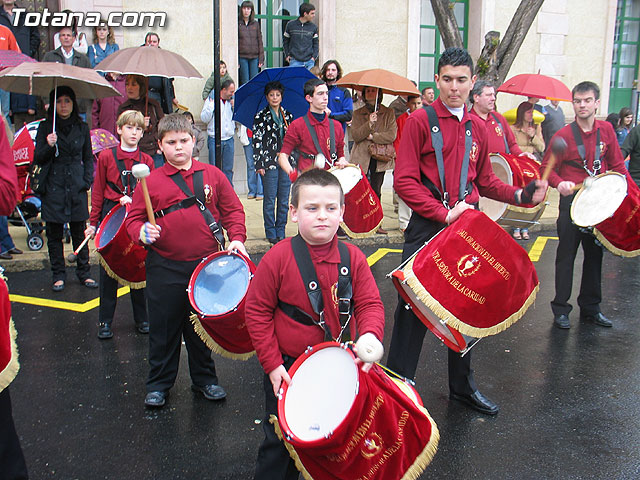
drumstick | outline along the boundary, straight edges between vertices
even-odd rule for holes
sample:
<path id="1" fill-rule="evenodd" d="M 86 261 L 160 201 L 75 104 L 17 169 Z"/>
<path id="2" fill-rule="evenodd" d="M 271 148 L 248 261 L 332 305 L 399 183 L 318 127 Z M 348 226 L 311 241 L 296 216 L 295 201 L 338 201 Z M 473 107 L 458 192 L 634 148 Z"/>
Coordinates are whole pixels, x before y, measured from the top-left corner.
<path id="1" fill-rule="evenodd" d="M 552 143 L 551 147 L 552 151 L 548 162 L 541 178 L 542 181 L 546 181 L 555 165 L 557 159 L 557 155 L 563 154 L 567 148 L 567 144 L 565 140 L 561 137 L 555 137 Z"/>
<path id="2" fill-rule="evenodd" d="M 132 175 L 137 179 L 140 180 L 141 185 L 146 208 L 148 219 L 152 225 L 156 226 L 155 217 L 152 206 L 146 182 L 146 177 L 150 175 L 149 167 L 145 164 L 140 163 L 133 166 L 131 170 Z"/>
<path id="3" fill-rule="evenodd" d="M 89 240 L 90 240 L 91 236 L 86 236 L 82 242 L 74 252 L 70 253 L 67 257 L 68 262 L 72 263 L 76 262 L 78 253 L 86 244 Z"/>

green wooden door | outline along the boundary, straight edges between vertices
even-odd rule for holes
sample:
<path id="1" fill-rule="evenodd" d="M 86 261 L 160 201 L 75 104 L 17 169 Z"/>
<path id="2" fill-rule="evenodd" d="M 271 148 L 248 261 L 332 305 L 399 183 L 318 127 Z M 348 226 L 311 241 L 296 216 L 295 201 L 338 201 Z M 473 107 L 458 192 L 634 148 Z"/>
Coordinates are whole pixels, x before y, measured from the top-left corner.
<path id="1" fill-rule="evenodd" d="M 637 88 L 638 66 L 638 48 L 640 37 L 640 0 L 618 0 L 611 75 L 609 108 L 609 112 L 617 112 L 623 107 L 631 107 L 633 90 Z"/>

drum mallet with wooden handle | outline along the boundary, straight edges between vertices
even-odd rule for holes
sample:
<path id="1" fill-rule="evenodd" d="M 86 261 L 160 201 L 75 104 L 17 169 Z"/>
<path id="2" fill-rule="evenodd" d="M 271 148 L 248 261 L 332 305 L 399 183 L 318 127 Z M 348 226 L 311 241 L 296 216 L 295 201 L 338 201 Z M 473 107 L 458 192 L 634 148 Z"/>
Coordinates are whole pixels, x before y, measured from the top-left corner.
<path id="1" fill-rule="evenodd" d="M 148 166 L 144 164 L 137 164 L 132 167 L 131 172 L 134 177 L 139 180 L 141 185 L 146 208 L 148 220 L 152 225 L 156 226 L 155 217 L 152 206 L 146 182 L 146 177 L 150 175 L 150 170 Z"/>
<path id="2" fill-rule="evenodd" d="M 86 236 L 82 242 L 77 249 L 76 249 L 71 253 L 67 256 L 67 258 L 68 262 L 72 263 L 76 262 L 78 253 L 87 243 L 90 240 L 91 236 Z"/>
<path id="3" fill-rule="evenodd" d="M 564 153 L 567 148 L 567 144 L 565 140 L 561 137 L 556 137 L 552 143 L 551 148 L 552 151 L 548 162 L 542 175 L 541 180 L 546 181 L 555 165 L 557 159 L 557 155 Z"/>

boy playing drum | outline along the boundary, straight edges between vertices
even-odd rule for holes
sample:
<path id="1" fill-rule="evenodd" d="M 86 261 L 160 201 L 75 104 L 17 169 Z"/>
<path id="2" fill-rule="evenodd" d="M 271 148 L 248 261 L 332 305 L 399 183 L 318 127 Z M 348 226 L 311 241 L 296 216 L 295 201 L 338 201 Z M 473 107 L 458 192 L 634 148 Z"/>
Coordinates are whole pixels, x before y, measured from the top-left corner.
<path id="1" fill-rule="evenodd" d="M 98 224 L 102 221 L 112 208 L 119 204 L 123 206 L 129 205 L 137 182 L 130 173 L 133 165 L 137 163 L 143 163 L 153 170 L 153 159 L 139 150 L 138 145 L 145 127 L 143 115 L 139 111 L 127 110 L 117 118 L 117 129 L 121 142 L 118 147 L 100 152 L 97 163 L 96 174 L 92 188 L 89 224 L 85 231 L 85 236 L 95 236 Z M 100 298 L 98 339 L 108 339 L 113 337 L 111 326 L 116 308 L 118 281 L 109 275 L 101 263 L 100 270 Z M 136 288 L 132 284 L 130 294 L 136 330 L 143 334 L 148 334 L 149 329 L 144 288 Z"/>
<path id="2" fill-rule="evenodd" d="M 331 173 L 320 169 L 311 169 L 301 175 L 293 185 L 291 194 L 290 215 L 299 228 L 299 235 L 280 242 L 270 249 L 260 262 L 248 292 L 245 306 L 246 322 L 255 350 L 265 372 L 264 383 L 266 415 L 263 424 L 265 439 L 259 449 L 255 479 L 297 479 L 298 472 L 284 445 L 277 436 L 268 418 L 277 413 L 276 395 L 283 383 L 291 380 L 287 370 L 306 348 L 328 340 L 340 341 L 342 331 L 350 333 L 352 338 L 361 335 L 356 346 L 364 342 L 377 345 L 381 358 L 384 326 L 384 309 L 377 286 L 363 253 L 354 245 L 339 243 L 336 234 L 344 212 L 344 196 L 339 182 Z M 348 279 L 352 294 L 345 294 L 345 275 Z M 312 293 L 322 292 L 320 302 Z M 369 363 L 362 367 L 366 370 L 371 367 Z M 315 275 L 315 282 L 307 280 Z M 321 327 L 319 318 L 326 323 Z"/>

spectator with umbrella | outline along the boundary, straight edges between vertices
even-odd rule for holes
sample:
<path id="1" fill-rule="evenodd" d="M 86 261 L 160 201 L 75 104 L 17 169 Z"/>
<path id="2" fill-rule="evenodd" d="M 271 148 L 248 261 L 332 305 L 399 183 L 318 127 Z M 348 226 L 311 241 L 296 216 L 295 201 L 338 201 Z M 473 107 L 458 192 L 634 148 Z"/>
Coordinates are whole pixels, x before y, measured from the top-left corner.
<path id="1" fill-rule="evenodd" d="M 131 110 L 136 110 L 142 113 L 145 119 L 145 129 L 144 134 L 139 144 L 141 151 L 149 155 L 153 158 L 156 168 L 161 167 L 164 163 L 163 156 L 158 147 L 157 124 L 163 118 L 164 113 L 159 103 L 154 98 L 148 98 L 146 88 L 147 84 L 144 77 L 140 75 L 127 75 L 126 82 L 126 94 L 128 99 L 119 106 L 116 117 L 119 117 L 124 111 Z"/>
<path id="2" fill-rule="evenodd" d="M 85 222 L 89 217 L 87 193 L 91 186 L 93 178 L 93 159 L 89 127 L 80 119 L 75 93 L 69 86 L 60 86 L 50 92 L 49 99 L 50 108 L 47 114 L 47 119 L 40 124 L 36 138 L 35 163 L 42 167 L 48 164 L 48 174 L 44 183 L 44 191 L 41 195 L 42 205 L 41 216 L 46 225 L 47 242 L 53 279 L 52 289 L 56 292 L 62 291 L 65 286 L 66 277 L 63 247 L 63 228 L 65 223 L 69 223 L 74 250 L 78 248 L 84 239 Z M 89 253 L 86 247 L 78 252 L 76 274 L 81 283 L 87 288 L 98 288 L 98 283 L 90 277 Z"/>
<path id="3" fill-rule="evenodd" d="M 0 50 L 8 50 L 17 52 L 21 52 L 14 35 L 10 29 L 1 25 L 0 26 Z M 10 123 L 10 94 L 8 91 L 0 90 L 0 108 L 8 123 Z"/>

